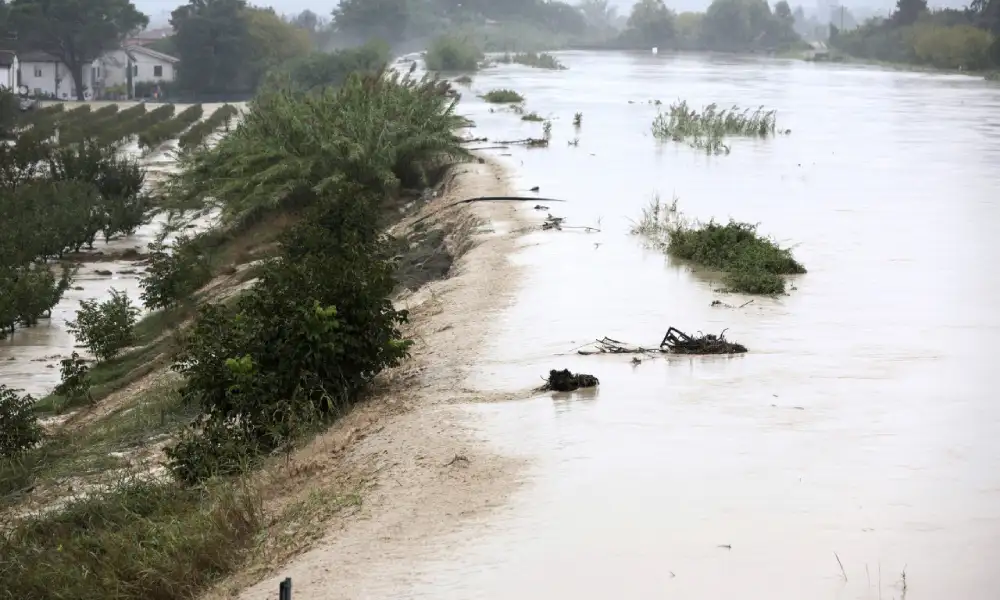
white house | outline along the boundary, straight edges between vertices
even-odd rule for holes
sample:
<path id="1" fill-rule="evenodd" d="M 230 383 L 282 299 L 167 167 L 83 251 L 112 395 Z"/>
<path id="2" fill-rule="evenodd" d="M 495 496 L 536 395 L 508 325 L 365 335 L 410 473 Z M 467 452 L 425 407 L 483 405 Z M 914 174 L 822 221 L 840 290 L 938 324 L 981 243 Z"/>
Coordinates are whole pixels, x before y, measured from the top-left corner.
<path id="1" fill-rule="evenodd" d="M 131 44 L 107 53 L 98 60 L 101 66 L 100 89 L 104 90 L 115 86 L 127 86 L 129 82 L 128 69 L 132 68 L 132 82 L 173 82 L 176 74 L 176 66 L 180 59 L 136 44 Z"/>
<path id="2" fill-rule="evenodd" d="M 28 90 L 29 94 L 51 96 L 61 99 L 76 99 L 76 89 L 70 69 L 57 58 L 47 53 L 39 51 L 30 51 L 20 54 L 20 75 L 21 85 Z M 99 70 L 100 66 L 98 61 L 94 61 L 89 68 L 83 68 L 83 81 L 85 98 L 94 98 L 95 81 L 100 77 Z"/>
<path id="3" fill-rule="evenodd" d="M 169 82 L 174 80 L 179 59 L 138 45 L 128 45 L 109 52 L 94 60 L 83 72 L 84 96 L 89 99 L 100 97 L 110 88 L 118 86 L 127 87 L 129 83 L 128 70 L 132 70 L 131 82 Z M 58 59 L 44 52 L 27 52 L 20 55 L 20 69 L 21 85 L 34 95 L 51 95 L 61 99 L 76 99 L 76 90 L 69 68 Z"/>
<path id="4" fill-rule="evenodd" d="M 16 53 L 9 51 L 0 51 L 0 87 L 16 93 L 19 83 L 18 73 L 19 67 L 19 61 Z"/>

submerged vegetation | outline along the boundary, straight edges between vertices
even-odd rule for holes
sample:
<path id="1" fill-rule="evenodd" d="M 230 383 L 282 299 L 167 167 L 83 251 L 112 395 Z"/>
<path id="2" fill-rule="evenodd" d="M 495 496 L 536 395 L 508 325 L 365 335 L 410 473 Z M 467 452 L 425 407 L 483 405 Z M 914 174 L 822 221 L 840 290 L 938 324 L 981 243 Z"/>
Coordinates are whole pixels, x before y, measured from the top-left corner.
<path id="1" fill-rule="evenodd" d="M 527 53 L 506 53 L 495 59 L 497 63 L 512 64 L 518 64 L 536 68 L 554 70 L 564 70 L 567 68 L 552 55 L 547 53 L 525 52 Z"/>
<path id="2" fill-rule="evenodd" d="M 671 105 L 666 113 L 661 111 L 654 120 L 651 130 L 657 139 L 688 143 L 693 147 L 704 150 L 710 154 L 728 154 L 731 148 L 722 141 L 727 137 L 732 136 L 766 138 L 776 134 L 776 110 L 765 111 L 762 106 L 751 113 L 749 109 L 741 110 L 737 107 L 719 110 L 716 104 L 707 105 L 700 113 L 687 105 L 686 101 L 681 101 Z"/>
<path id="3" fill-rule="evenodd" d="M 500 104 L 518 104 L 524 102 L 524 97 L 512 89 L 494 89 L 481 96 L 486 102 Z"/>
<path id="4" fill-rule="evenodd" d="M 785 275 L 806 273 L 805 268 L 794 259 L 790 249 L 780 247 L 776 242 L 759 234 L 756 225 L 731 220 L 724 226 L 713 221 L 703 224 L 689 224 L 678 218 L 676 200 L 670 205 L 663 204 L 657 195 L 646 208 L 640 220 L 632 225 L 632 233 L 643 237 L 672 256 L 705 267 L 724 272 L 725 291 L 750 294 L 777 295 L 785 293 Z"/>

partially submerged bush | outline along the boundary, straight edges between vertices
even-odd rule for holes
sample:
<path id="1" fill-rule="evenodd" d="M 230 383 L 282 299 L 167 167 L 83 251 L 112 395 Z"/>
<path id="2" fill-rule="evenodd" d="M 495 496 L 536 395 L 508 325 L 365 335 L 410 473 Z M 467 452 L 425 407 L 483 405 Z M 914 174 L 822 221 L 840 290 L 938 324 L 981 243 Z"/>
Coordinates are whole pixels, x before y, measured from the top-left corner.
<path id="1" fill-rule="evenodd" d="M 229 483 L 196 488 L 186 488 L 149 482 L 125 481 L 108 491 L 71 501 L 64 509 L 22 518 L 0 533 L 0 598 L 62 598 L 78 600 L 104 600 L 108 598 L 162 600 L 197 597 L 203 589 L 240 563 L 246 549 L 254 544 L 264 523 L 259 498 L 249 489 Z"/>
<path id="2" fill-rule="evenodd" d="M 71 356 L 61 361 L 61 382 L 54 390 L 54 394 L 60 396 L 66 405 L 77 405 L 83 402 L 92 403 L 93 399 L 90 389 L 89 370 L 87 363 L 77 352 L 73 352 Z"/>
<path id="3" fill-rule="evenodd" d="M 42 440 L 42 429 L 33 410 L 34 398 L 29 395 L 22 396 L 4 384 L 0 384 L 0 459 L 15 459 L 34 447 Z"/>
<path id="4" fill-rule="evenodd" d="M 524 97 L 515 91 L 510 89 L 496 89 L 488 92 L 482 96 L 485 101 L 491 103 L 505 103 L 514 104 L 524 102 Z"/>
<path id="5" fill-rule="evenodd" d="M 766 111 L 761 107 L 752 112 L 748 109 L 741 110 L 735 106 L 730 109 L 719 110 L 716 104 L 710 104 L 700 112 L 690 108 L 684 100 L 670 106 L 667 113 L 660 112 L 654 120 L 652 130 L 655 137 L 661 140 L 686 141 L 694 147 L 702 149 L 711 154 L 728 154 L 730 149 L 722 142 L 725 137 L 734 136 L 766 138 L 772 136 L 776 133 L 775 111 Z"/>
<path id="6" fill-rule="evenodd" d="M 130 346 L 135 340 L 134 328 L 139 311 L 132 303 L 126 292 L 111 289 L 109 300 L 99 303 L 95 300 L 83 300 L 75 321 L 69 322 L 66 328 L 100 360 L 108 360 L 114 358 L 122 350 Z"/>
<path id="7" fill-rule="evenodd" d="M 721 225 L 713 221 L 696 227 L 677 225 L 670 228 L 667 250 L 672 256 L 726 272 L 725 281 L 728 290 L 742 293 L 771 295 L 785 293 L 785 282 L 781 275 L 806 273 L 805 268 L 793 258 L 790 250 L 779 246 L 772 240 L 758 234 L 756 225 L 731 220 L 727 225 Z"/>
<path id="8" fill-rule="evenodd" d="M 547 53 L 542 53 L 528 52 L 526 53 L 504 54 L 497 59 L 497 62 L 509 64 L 514 63 L 536 68 L 555 70 L 564 70 L 567 68 L 552 55 Z"/>
<path id="9" fill-rule="evenodd" d="M 443 35 L 434 39 L 427 50 L 424 59 L 427 69 L 434 71 L 474 71 L 478 69 L 480 63 L 484 58 L 484 54 L 471 39 L 447 35 Z"/>

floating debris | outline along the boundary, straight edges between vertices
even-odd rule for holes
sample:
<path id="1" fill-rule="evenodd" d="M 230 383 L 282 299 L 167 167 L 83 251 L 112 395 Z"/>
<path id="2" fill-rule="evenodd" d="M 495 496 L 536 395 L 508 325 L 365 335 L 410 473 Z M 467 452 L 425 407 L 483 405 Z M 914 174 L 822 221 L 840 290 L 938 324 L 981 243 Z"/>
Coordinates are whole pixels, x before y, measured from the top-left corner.
<path id="1" fill-rule="evenodd" d="M 582 388 L 587 388 L 599 386 L 599 380 L 592 375 L 586 374 L 575 374 L 566 369 L 562 370 L 551 370 L 545 384 L 539 388 L 539 391 L 561 391 L 559 392 L 573 391 Z"/>
<path id="2" fill-rule="evenodd" d="M 578 354 L 584 355 L 609 354 L 734 354 L 747 352 L 747 348 L 741 344 L 726 340 L 724 336 L 725 330 L 719 335 L 709 334 L 699 334 L 695 336 L 691 336 L 673 327 L 669 327 L 659 346 L 653 347 L 644 347 L 626 343 L 606 337 L 595 341 L 591 348 L 579 349 Z"/>

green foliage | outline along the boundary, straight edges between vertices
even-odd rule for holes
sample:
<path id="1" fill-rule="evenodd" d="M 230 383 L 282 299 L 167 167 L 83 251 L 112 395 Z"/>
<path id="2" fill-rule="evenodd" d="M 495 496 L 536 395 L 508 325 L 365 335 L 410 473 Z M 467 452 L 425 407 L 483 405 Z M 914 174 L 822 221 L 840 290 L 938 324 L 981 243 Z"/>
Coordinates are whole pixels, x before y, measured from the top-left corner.
<path id="1" fill-rule="evenodd" d="M 0 534 L 0 598 L 62 598 L 78 600 L 170 600 L 195 597 L 220 576 L 240 564 L 245 550 L 253 545 L 264 524 L 259 498 L 251 491 L 236 484 L 219 484 L 189 489 L 145 481 L 123 480 L 110 489 L 72 500 L 63 509 L 19 518 Z"/>
<path id="2" fill-rule="evenodd" d="M 480 63 L 484 58 L 483 53 L 472 40 L 449 35 L 436 37 L 431 43 L 424 57 L 427 68 L 434 71 L 474 71 L 478 69 Z"/>
<path id="3" fill-rule="evenodd" d="M 780 50 L 788 49 L 801 41 L 794 29 L 794 21 L 782 16 L 773 15 L 766 0 L 714 0 L 709 6 L 701 23 L 701 40 L 704 47 L 708 49 L 725 51 Z"/>
<path id="4" fill-rule="evenodd" d="M 9 17 L 10 29 L 19 32 L 18 42 L 25 47 L 46 52 L 60 59 L 69 69 L 74 82 L 78 100 L 84 100 L 83 70 L 89 67 L 89 63 L 107 51 L 120 47 L 126 37 L 148 25 L 148 18 L 137 10 L 129 0 L 91 0 L 85 3 L 74 0 L 11 0 Z"/>
<path id="5" fill-rule="evenodd" d="M 547 53 L 526 52 L 524 53 L 506 53 L 497 59 L 497 62 L 509 64 L 514 63 L 537 68 L 553 70 L 564 70 L 567 68 L 552 55 Z"/>
<path id="6" fill-rule="evenodd" d="M 226 104 L 217 109 L 207 118 L 194 124 L 178 138 L 178 146 L 183 150 L 193 150 L 202 147 L 208 137 L 219 128 L 224 127 L 228 130 L 230 122 L 238 113 L 238 109 L 234 105 Z"/>
<path id="7" fill-rule="evenodd" d="M 61 360 L 61 383 L 54 389 L 54 393 L 63 398 L 68 404 L 77 405 L 85 401 L 92 404 L 93 398 L 90 391 L 89 368 L 87 361 L 74 351 L 69 358 Z"/>
<path id="8" fill-rule="evenodd" d="M 485 101 L 491 103 L 496 103 L 511 104 L 524 102 L 525 98 L 514 90 L 508 89 L 496 89 L 488 92 L 482 96 Z"/>
<path id="9" fill-rule="evenodd" d="M 415 187 L 425 183 L 427 171 L 445 161 L 461 160 L 469 156 L 455 130 L 467 122 L 454 112 L 457 100 L 448 97 L 448 83 L 427 78 L 416 80 L 407 75 L 380 72 L 375 74 L 353 74 L 342 87 L 305 95 L 283 90 L 264 93 L 252 102 L 249 111 L 235 131 L 210 150 L 182 158 L 183 171 L 170 182 L 173 199 L 197 206 L 208 197 L 223 205 L 224 216 L 232 222 L 249 222 L 272 209 L 310 204 L 316 196 L 356 186 L 387 191 L 398 189 L 401 184 Z"/>
<path id="10" fill-rule="evenodd" d="M 741 110 L 735 106 L 728 110 L 718 110 L 717 105 L 711 104 L 705 107 L 701 113 L 688 107 L 686 100 L 670 105 L 667 113 L 660 112 L 654 120 L 652 130 L 655 137 L 661 140 L 686 141 L 694 147 L 705 150 L 711 154 L 728 154 L 730 149 L 722 140 L 728 136 L 736 136 L 766 138 L 774 135 L 776 131 L 775 111 L 765 111 L 762 106 L 751 113 L 749 109 Z"/>
<path id="11" fill-rule="evenodd" d="M 99 303 L 95 300 L 83 300 L 75 321 L 67 323 L 67 328 L 79 342 L 89 349 L 94 356 L 103 361 L 112 359 L 122 350 L 134 343 L 135 336 L 134 329 L 139 311 L 132 303 L 125 292 L 112 289 L 108 300 Z"/>
<path id="12" fill-rule="evenodd" d="M 389 43 L 395 43 L 401 41 L 410 19 L 410 6 L 408 0 L 342 0 L 333 11 L 333 23 L 337 31 L 347 36 L 355 42 L 367 42 L 374 39 Z"/>
<path id="13" fill-rule="evenodd" d="M 311 49 L 309 34 L 283 20 L 272 9 L 249 6 L 242 0 L 192 0 L 172 12 L 171 23 L 175 32 L 173 42 L 182 67 L 179 71 L 177 85 L 182 89 L 200 96 L 241 94 L 254 91 L 267 72 L 290 60 L 306 55 Z"/>
<path id="14" fill-rule="evenodd" d="M 21 396 L 14 390 L 0 383 L 0 459 L 11 459 L 16 458 L 35 447 L 42 439 L 42 429 L 33 410 L 34 400 L 30 395 Z"/>
<path id="15" fill-rule="evenodd" d="M 665 4 L 663 0 L 640 0 L 633 5 L 631 13 L 627 22 L 627 28 L 622 34 L 622 38 L 628 45 L 647 48 L 653 46 L 669 47 L 673 45 L 676 34 L 675 29 L 675 15 Z"/>
<path id="16" fill-rule="evenodd" d="M 201 104 L 196 104 L 187 108 L 175 117 L 167 121 L 162 122 L 140 133 L 138 137 L 139 147 L 148 150 L 153 150 L 168 140 L 175 138 L 203 116 L 203 108 Z"/>
<path id="17" fill-rule="evenodd" d="M 389 62 L 390 56 L 389 48 L 385 43 L 373 41 L 359 47 L 334 51 L 329 53 L 315 52 L 288 62 L 270 73 L 265 81 L 264 86 L 274 89 L 285 88 L 295 91 L 308 92 L 330 86 L 337 87 L 343 84 L 351 73 L 377 73 Z"/>
<path id="18" fill-rule="evenodd" d="M 175 475 L 188 482 L 241 467 L 237 456 L 274 450 L 315 421 L 335 417 L 353 403 L 378 372 L 399 362 L 407 354 L 408 344 L 400 341 L 398 325 L 406 321 L 407 312 L 395 310 L 388 298 L 394 287 L 390 245 L 381 232 L 378 217 L 378 195 L 362 191 L 325 198 L 282 240 L 283 256 L 264 267 L 259 282 L 232 307 L 213 305 L 203 308 L 174 367 L 188 378 L 182 397 L 202 407 L 205 419 L 194 426 L 202 435 L 190 434 L 168 452 Z"/>
<path id="19" fill-rule="evenodd" d="M 726 272 L 725 281 L 728 290 L 741 293 L 770 295 L 784 293 L 785 284 L 780 275 L 806 273 L 805 268 L 793 258 L 790 250 L 780 247 L 773 241 L 757 234 L 757 225 L 732 221 L 725 225 L 720 225 L 713 221 L 697 227 L 678 225 L 668 228 L 669 240 L 667 250 L 672 256 Z"/>
<path id="20" fill-rule="evenodd" d="M 858 28 L 848 32 L 834 31 L 830 38 L 830 46 L 850 56 L 888 62 L 917 64 L 946 69 L 984 70 L 1000 66 L 1000 38 L 991 32 L 985 21 L 975 19 L 968 13 L 953 14 L 945 10 L 930 13 L 913 6 L 905 10 L 901 8 L 888 20 L 870 20 Z"/>
<path id="21" fill-rule="evenodd" d="M 186 299 L 211 278 L 211 271 L 205 254 L 197 238 L 179 236 L 175 239 L 171 252 L 160 242 L 150 244 L 149 262 L 145 273 L 140 280 L 141 294 L 140 298 L 146 307 L 152 309 L 163 309 L 171 307 Z"/>
<path id="22" fill-rule="evenodd" d="M 0 140 L 10 139 L 14 137 L 15 130 L 20 124 L 22 117 L 19 100 L 13 93 L 5 88 L 0 88 Z"/>

